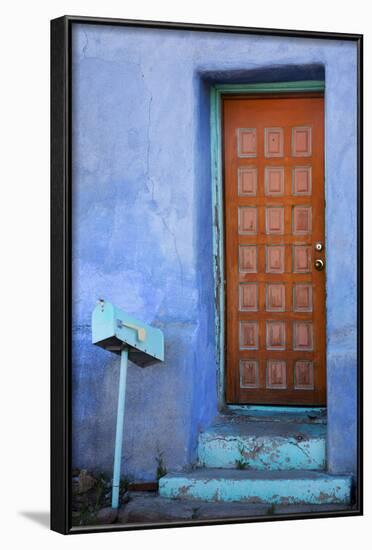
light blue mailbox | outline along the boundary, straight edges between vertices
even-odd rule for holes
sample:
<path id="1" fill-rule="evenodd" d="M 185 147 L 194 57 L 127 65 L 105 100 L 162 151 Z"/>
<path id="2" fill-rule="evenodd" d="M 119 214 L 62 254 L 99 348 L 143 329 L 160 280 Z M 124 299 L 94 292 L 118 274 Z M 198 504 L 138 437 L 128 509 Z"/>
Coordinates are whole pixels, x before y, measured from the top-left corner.
<path id="1" fill-rule="evenodd" d="M 112 490 L 112 508 L 118 508 L 119 504 L 120 476 L 123 437 L 127 368 L 128 359 L 140 367 L 146 367 L 164 360 L 164 338 L 161 330 L 139 321 L 108 302 L 100 299 L 92 313 L 92 343 L 121 356 L 117 416 L 115 445 Z"/>
<path id="2" fill-rule="evenodd" d="M 123 347 L 127 347 L 129 360 L 141 367 L 145 367 L 164 360 L 164 339 L 162 331 L 159 329 L 143 323 L 119 309 L 109 302 L 100 299 L 93 312 L 92 319 L 92 343 L 97 345 L 107 350 L 120 355 Z"/>

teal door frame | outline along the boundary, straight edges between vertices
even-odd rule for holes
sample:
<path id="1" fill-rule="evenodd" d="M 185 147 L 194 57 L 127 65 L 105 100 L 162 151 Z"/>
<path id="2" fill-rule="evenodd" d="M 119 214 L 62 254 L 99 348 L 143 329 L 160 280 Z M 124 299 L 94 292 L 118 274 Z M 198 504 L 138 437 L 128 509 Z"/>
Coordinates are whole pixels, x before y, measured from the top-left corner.
<path id="1" fill-rule="evenodd" d="M 218 84 L 211 87 L 210 96 L 210 117 L 211 151 L 212 198 L 213 232 L 213 257 L 214 279 L 215 314 L 216 348 L 216 354 L 218 385 L 218 404 L 220 409 L 225 406 L 225 286 L 223 200 L 222 133 L 222 122 L 221 103 L 222 95 L 232 94 L 260 94 L 298 92 L 325 92 L 325 81 L 302 81 L 265 83 L 243 84 Z"/>

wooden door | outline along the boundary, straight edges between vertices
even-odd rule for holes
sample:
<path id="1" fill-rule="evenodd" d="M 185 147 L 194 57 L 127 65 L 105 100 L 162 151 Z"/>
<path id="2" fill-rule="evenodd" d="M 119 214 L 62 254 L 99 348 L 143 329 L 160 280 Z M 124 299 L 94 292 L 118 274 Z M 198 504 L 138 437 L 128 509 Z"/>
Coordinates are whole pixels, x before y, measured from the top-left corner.
<path id="1" fill-rule="evenodd" d="M 301 405 L 325 405 L 326 395 L 325 321 L 325 270 L 319 270 L 319 260 L 325 263 L 324 242 L 325 235 L 324 220 L 324 128 L 323 97 L 310 96 L 264 97 L 223 97 L 223 110 L 226 304 L 226 398 L 228 403 Z"/>

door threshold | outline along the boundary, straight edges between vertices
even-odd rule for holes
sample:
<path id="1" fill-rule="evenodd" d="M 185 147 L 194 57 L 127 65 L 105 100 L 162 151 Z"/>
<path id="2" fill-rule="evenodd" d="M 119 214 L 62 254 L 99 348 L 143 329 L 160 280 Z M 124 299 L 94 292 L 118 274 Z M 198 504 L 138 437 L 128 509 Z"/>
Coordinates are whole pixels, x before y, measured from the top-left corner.
<path id="1" fill-rule="evenodd" d="M 226 405 L 220 412 L 220 414 L 230 416 L 236 416 L 245 417 L 250 420 L 255 421 L 284 422 L 292 422 L 299 423 L 303 422 L 308 423 L 320 423 L 325 424 L 327 421 L 327 411 L 326 407 L 304 407 L 282 406 L 246 405 Z"/>
<path id="2" fill-rule="evenodd" d="M 326 407 L 322 407 L 316 406 L 317 407 L 301 406 L 294 406 L 272 405 L 242 405 L 226 404 L 225 408 L 229 410 L 241 410 L 242 412 L 247 411 L 268 411 L 282 413 L 300 413 L 311 412 L 311 411 L 319 413 L 322 412 L 325 414 L 327 409 Z"/>

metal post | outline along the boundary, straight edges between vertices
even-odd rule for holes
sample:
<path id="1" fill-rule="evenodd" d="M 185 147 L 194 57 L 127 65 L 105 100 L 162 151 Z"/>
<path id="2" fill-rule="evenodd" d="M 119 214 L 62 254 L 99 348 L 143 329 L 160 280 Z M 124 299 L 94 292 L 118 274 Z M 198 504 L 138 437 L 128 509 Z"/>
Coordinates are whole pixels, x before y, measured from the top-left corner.
<path id="1" fill-rule="evenodd" d="M 127 371 L 128 348 L 123 348 L 121 351 L 120 374 L 118 399 L 116 433 L 115 443 L 114 466 L 112 488 L 112 508 L 117 509 L 119 506 L 120 477 L 121 467 L 123 433 L 125 406 L 126 384 Z"/>

